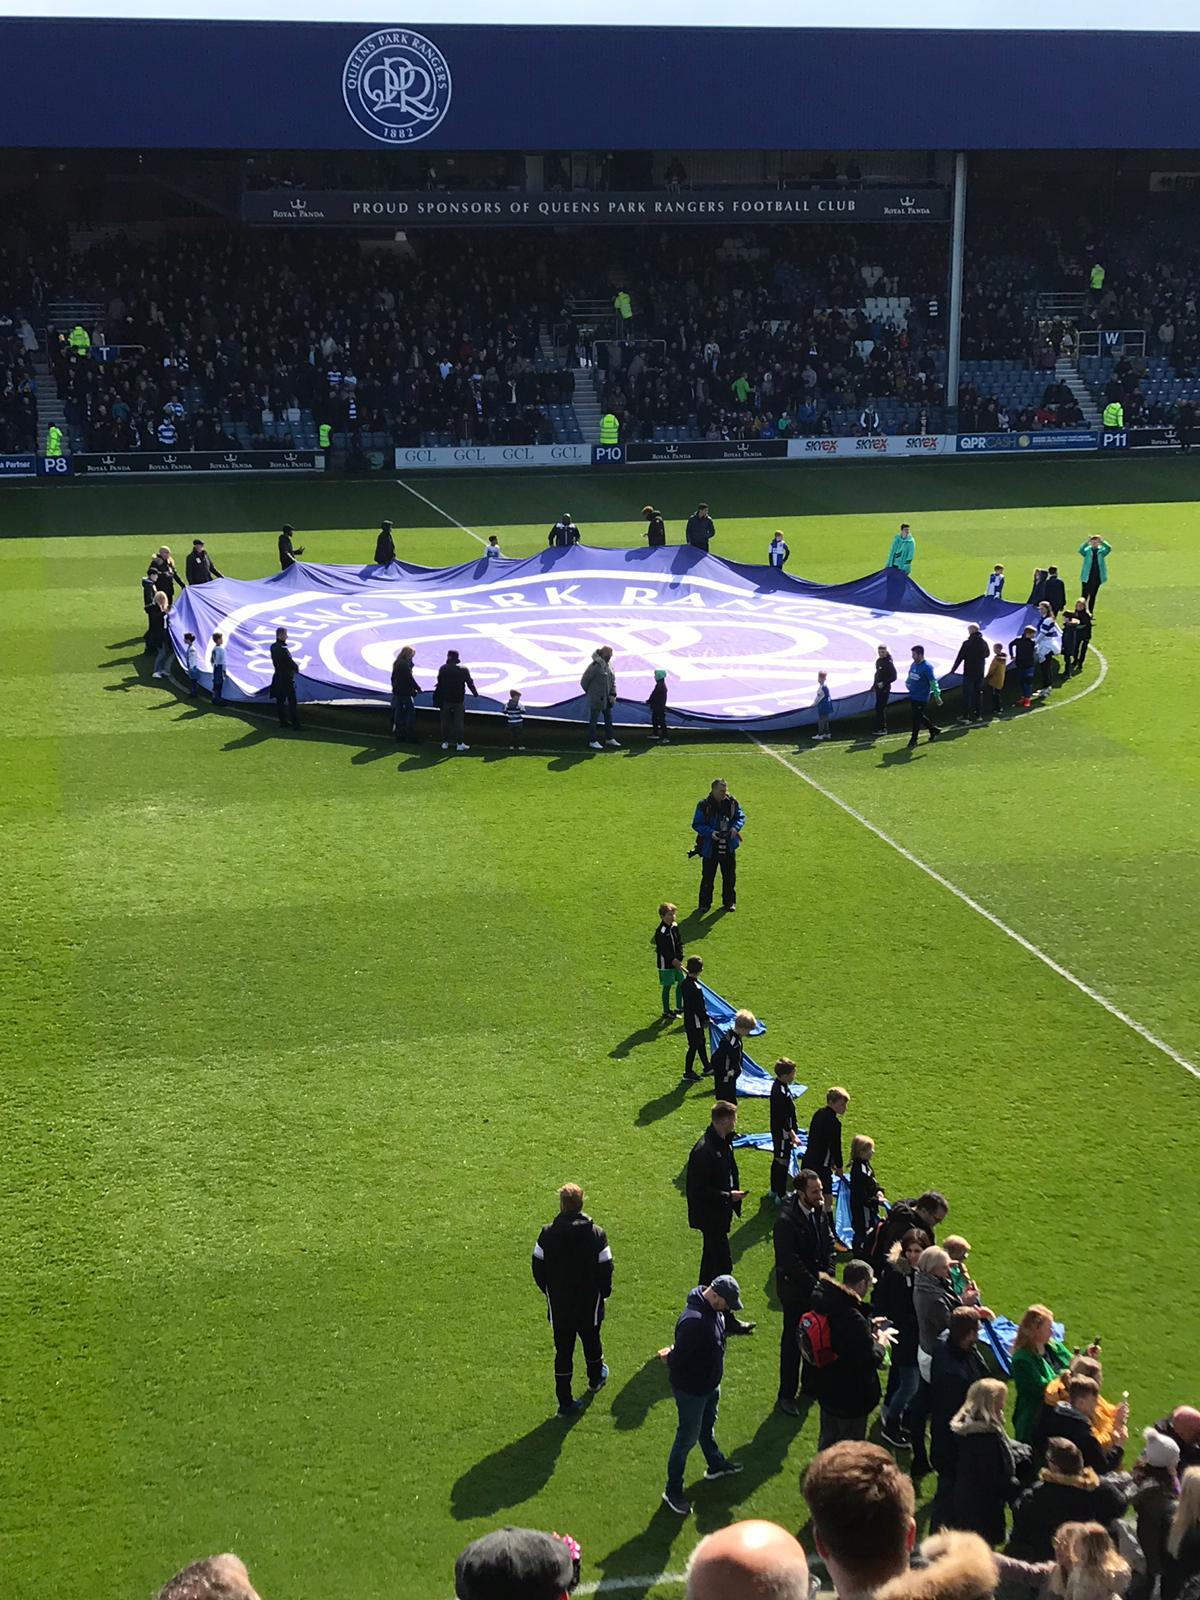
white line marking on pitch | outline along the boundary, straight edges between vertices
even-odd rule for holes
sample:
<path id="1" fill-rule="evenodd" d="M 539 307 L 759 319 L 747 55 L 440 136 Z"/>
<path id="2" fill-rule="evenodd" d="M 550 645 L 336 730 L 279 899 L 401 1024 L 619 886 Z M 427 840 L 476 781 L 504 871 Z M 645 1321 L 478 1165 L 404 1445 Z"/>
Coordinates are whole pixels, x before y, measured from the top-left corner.
<path id="1" fill-rule="evenodd" d="M 487 541 L 435 503 L 402 479 L 396 479 L 397 484 L 438 514 L 474 539 L 486 549 Z"/>
<path id="2" fill-rule="evenodd" d="M 604 1579 L 581 1585 L 573 1592 L 578 1595 L 607 1594 L 623 1591 L 643 1591 L 653 1586 L 664 1583 L 679 1584 L 685 1582 L 685 1575 L 681 1573 L 661 1573 L 653 1575 L 645 1575 Z"/>
<path id="3" fill-rule="evenodd" d="M 753 735 L 748 736 L 763 754 L 779 762 L 783 767 L 815 790 L 935 882 L 946 890 L 1153 1047 L 1200 1081 L 1200 1069 L 1171 1046 L 1070 971 L 931 866 L 810 775 Z"/>

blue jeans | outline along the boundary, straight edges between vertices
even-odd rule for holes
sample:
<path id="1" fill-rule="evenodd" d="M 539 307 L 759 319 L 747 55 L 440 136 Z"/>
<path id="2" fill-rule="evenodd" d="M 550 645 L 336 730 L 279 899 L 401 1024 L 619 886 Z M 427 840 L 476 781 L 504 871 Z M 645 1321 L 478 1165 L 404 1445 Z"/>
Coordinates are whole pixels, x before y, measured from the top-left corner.
<path id="1" fill-rule="evenodd" d="M 915 1397 L 921 1381 L 919 1369 L 915 1362 L 910 1365 L 893 1362 L 890 1370 L 888 1383 L 881 1415 L 884 1426 L 903 1421 L 904 1414 Z"/>
<path id="2" fill-rule="evenodd" d="M 588 731 L 589 743 L 598 740 L 598 724 L 603 718 L 604 726 L 604 738 L 609 739 L 613 738 L 613 728 L 611 706 L 607 705 L 601 707 L 589 705 L 589 714 Z"/>
<path id="3" fill-rule="evenodd" d="M 706 1394 L 691 1394 L 672 1388 L 678 1412 L 677 1432 L 668 1458 L 666 1490 L 669 1494 L 682 1496 L 684 1488 L 684 1473 L 688 1456 L 698 1441 L 708 1467 L 715 1467 L 723 1463 L 724 1458 L 715 1441 L 714 1434 L 720 1395 L 720 1385 Z"/>
<path id="4" fill-rule="evenodd" d="M 411 739 L 415 733 L 415 718 L 414 701 L 411 695 L 393 694 L 392 699 L 392 719 L 394 736 L 398 740 Z"/>
<path id="5" fill-rule="evenodd" d="M 212 668 L 212 698 L 214 704 L 222 703 L 226 669 L 218 664 Z"/>

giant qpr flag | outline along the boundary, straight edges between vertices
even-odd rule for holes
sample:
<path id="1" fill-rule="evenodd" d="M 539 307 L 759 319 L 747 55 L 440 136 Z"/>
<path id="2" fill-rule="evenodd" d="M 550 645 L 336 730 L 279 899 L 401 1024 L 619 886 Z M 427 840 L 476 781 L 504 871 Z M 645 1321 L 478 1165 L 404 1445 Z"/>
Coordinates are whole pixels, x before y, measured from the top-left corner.
<path id="1" fill-rule="evenodd" d="M 826 670 L 837 716 L 862 712 L 874 703 L 871 688 L 877 645 L 887 643 L 896 661 L 900 699 L 912 644 L 922 644 L 938 675 L 946 674 L 971 621 L 978 622 L 989 641 L 1007 644 L 1033 615 L 1028 607 L 979 598 L 958 604 L 939 603 L 898 570 L 885 570 L 845 584 L 819 585 L 767 568 L 733 563 L 686 546 L 616 549 L 580 546 L 544 550 L 527 559 L 482 559 L 447 568 L 424 568 L 401 562 L 360 568 L 300 563 L 257 582 L 225 579 L 187 589 L 171 614 L 170 635 L 180 656 L 184 631 L 195 633 L 202 669 L 210 668 L 212 632 L 223 631 L 227 648 L 226 699 L 243 701 L 265 693 L 271 677 L 269 650 L 277 627 L 285 627 L 299 668 L 298 697 L 306 701 L 386 699 L 394 657 L 403 644 L 415 647 L 421 706 L 429 704 L 436 671 L 449 648 L 458 649 L 480 692 L 467 709 L 498 712 L 512 688 L 520 689 L 528 716 L 580 720 L 588 715 L 579 679 L 597 647 L 611 644 L 618 691 L 616 719 L 629 725 L 649 722 L 645 701 L 657 667 L 667 669 L 671 721 L 684 726 L 732 725 L 761 732 L 811 723 L 818 670 Z"/>

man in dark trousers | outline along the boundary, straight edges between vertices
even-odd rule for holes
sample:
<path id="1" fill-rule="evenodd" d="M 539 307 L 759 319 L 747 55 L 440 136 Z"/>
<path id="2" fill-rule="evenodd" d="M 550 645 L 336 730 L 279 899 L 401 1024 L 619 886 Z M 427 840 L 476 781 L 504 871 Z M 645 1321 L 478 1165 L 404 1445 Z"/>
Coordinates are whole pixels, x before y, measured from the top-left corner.
<path id="1" fill-rule="evenodd" d="M 584 1211 L 584 1193 L 577 1184 L 564 1184 L 559 1191 L 559 1216 L 540 1231 L 533 1253 L 532 1270 L 535 1281 L 546 1297 L 555 1346 L 554 1373 L 559 1416 L 570 1416 L 580 1409 L 584 1401 L 572 1397 L 573 1358 L 576 1339 L 580 1340 L 586 1361 L 589 1393 L 601 1389 L 610 1375 L 603 1359 L 601 1331 L 606 1301 L 612 1290 L 613 1260 L 605 1233 Z"/>
<path id="2" fill-rule="evenodd" d="M 736 912 L 736 857 L 746 819 L 740 803 L 730 794 L 725 779 L 713 780 L 709 794 L 697 803 L 692 823 L 702 861 L 702 869 L 698 909 L 703 914 L 711 909 L 716 875 L 719 867 L 722 881 L 722 907 L 727 912 Z"/>
<path id="3" fill-rule="evenodd" d="M 281 570 L 286 570 L 295 563 L 296 559 L 304 554 L 304 547 L 293 547 L 294 528 L 290 525 L 284 525 L 277 541 L 280 565 Z"/>
<path id="4" fill-rule="evenodd" d="M 686 1175 L 686 1192 L 689 1228 L 702 1233 L 703 1245 L 699 1276 L 700 1285 L 710 1284 L 719 1275 L 730 1272 L 732 1265 L 729 1236 L 733 1215 L 739 1214 L 746 1191 L 739 1188 L 739 1174 L 732 1146 L 737 1116 L 737 1105 L 719 1101 L 712 1107 L 710 1125 L 689 1153 Z M 747 1334 L 753 1331 L 754 1323 L 740 1321 L 730 1313 L 726 1318 L 726 1332 L 734 1334 Z"/>
<path id="5" fill-rule="evenodd" d="M 564 513 L 549 531 L 548 542 L 549 547 L 567 547 L 579 544 L 581 540 L 580 530 L 573 520 L 570 513 Z"/>
<path id="6" fill-rule="evenodd" d="M 843 1170 L 842 1129 L 841 1120 L 849 1104 L 849 1092 L 839 1086 L 834 1086 L 826 1093 L 826 1105 L 813 1114 L 808 1131 L 804 1165 L 819 1176 L 827 1199 L 832 1197 L 834 1173 L 841 1177 Z"/>
<path id="7" fill-rule="evenodd" d="M 696 512 L 687 520 L 685 537 L 687 545 L 707 553 L 711 539 L 715 536 L 715 526 L 709 514 L 708 503 L 699 503 Z"/>
<path id="8" fill-rule="evenodd" d="M 707 1041 L 709 1022 L 704 994 L 700 982 L 700 974 L 703 970 L 703 959 L 693 955 L 685 961 L 686 974 L 682 987 L 683 1017 L 687 1047 L 683 1080 L 687 1082 L 698 1082 L 703 1074 L 697 1074 L 693 1069 L 697 1055 L 701 1061 L 704 1075 L 710 1073 L 712 1069 L 708 1058 Z"/>
<path id="9" fill-rule="evenodd" d="M 772 1139 L 771 1193 L 776 1203 L 782 1203 L 786 1197 L 792 1152 L 799 1144 L 798 1124 L 795 1102 L 791 1087 L 795 1080 L 796 1063 L 788 1058 L 779 1058 L 775 1064 L 773 1081 L 770 1094 L 770 1128 Z"/>
<path id="10" fill-rule="evenodd" d="M 825 1316 L 832 1361 L 814 1368 L 813 1383 L 821 1419 L 818 1447 L 821 1451 L 844 1439 L 865 1440 L 871 1412 L 878 1406 L 882 1395 L 879 1373 L 892 1337 L 882 1325 L 882 1317 L 874 1323 L 865 1304 L 875 1281 L 870 1266 L 854 1259 L 846 1264 L 840 1285 L 833 1277 L 823 1276 L 814 1292 L 812 1311 Z"/>
<path id="11" fill-rule="evenodd" d="M 930 1425 L 930 1459 L 939 1481 L 933 1502 L 940 1516 L 948 1511 L 956 1464 L 956 1441 L 950 1423 L 965 1401 L 968 1390 L 975 1381 L 989 1375 L 987 1364 L 978 1348 L 980 1315 L 975 1307 L 959 1306 L 951 1310 L 948 1328 L 939 1337 L 932 1361 L 927 1396 Z M 917 1467 L 925 1466 L 923 1421 L 918 1412 L 919 1432 L 912 1444 Z"/>
<path id="12" fill-rule="evenodd" d="M 791 1196 L 783 1204 L 775 1223 L 773 1236 L 777 1291 L 782 1305 L 783 1317 L 780 1353 L 779 1410 L 797 1416 L 802 1411 L 796 1399 L 801 1377 L 801 1357 L 798 1333 L 800 1318 L 810 1307 L 821 1274 L 833 1271 L 836 1249 L 819 1176 L 806 1168 L 797 1175 Z"/>
<path id="13" fill-rule="evenodd" d="M 289 727 L 288 715 L 290 714 L 290 726 L 299 732 L 301 725 L 298 715 L 297 693 L 295 681 L 299 671 L 298 665 L 292 656 L 287 644 L 287 629 L 282 627 L 276 629 L 276 638 L 270 649 L 273 672 L 269 692 L 276 702 L 280 727 Z"/>
<path id="14" fill-rule="evenodd" d="M 376 542 L 374 556 L 374 565 L 379 566 L 388 565 L 395 560 L 396 552 L 393 534 L 393 523 L 385 519 L 382 523 Z"/>
<path id="15" fill-rule="evenodd" d="M 663 547 L 667 544 L 665 523 L 661 513 L 651 506 L 647 505 L 643 508 L 642 515 L 647 519 L 647 528 L 646 535 L 649 548 L 658 548 Z"/>
<path id="16" fill-rule="evenodd" d="M 201 584 L 222 578 L 223 574 L 218 570 L 207 552 L 202 539 L 195 539 L 185 564 L 187 585 Z"/>
<path id="17" fill-rule="evenodd" d="M 468 689 L 473 696 L 478 693 L 468 670 L 461 665 L 459 651 L 449 650 L 445 662 L 438 672 L 433 698 L 440 711 L 442 741 L 441 750 L 449 750 L 452 741 L 458 752 L 465 752 L 470 748 L 464 741 L 465 696 Z"/>
<path id="18" fill-rule="evenodd" d="M 971 722 L 982 721 L 983 687 L 990 653 L 988 643 L 977 623 L 969 623 L 967 636 L 960 646 L 950 671 L 952 675 L 961 665 L 963 670 L 963 720 Z"/>
<path id="19" fill-rule="evenodd" d="M 741 1472 L 741 1465 L 723 1455 L 714 1437 L 723 1377 L 726 1339 L 734 1312 L 741 1308 L 740 1286 L 730 1274 L 720 1274 L 710 1284 L 703 1284 L 691 1290 L 675 1328 L 673 1345 L 658 1353 L 666 1362 L 678 1416 L 677 1429 L 667 1465 L 667 1480 L 662 1499 L 670 1510 L 685 1517 L 692 1509 L 684 1494 L 684 1475 L 689 1452 L 698 1441 L 706 1462 L 705 1478 L 711 1480 Z"/>
<path id="20" fill-rule="evenodd" d="M 1051 564 L 1048 568 L 1043 590 L 1043 598 L 1051 605 L 1055 618 L 1065 609 L 1066 601 L 1066 591 L 1065 584 L 1059 574 L 1057 566 Z"/>
<path id="21" fill-rule="evenodd" d="M 744 1057 L 744 1041 L 758 1026 L 754 1015 L 746 1010 L 738 1010 L 730 1027 L 722 1037 L 713 1055 L 711 1067 L 714 1081 L 715 1099 L 737 1105 L 737 1083 L 743 1069 Z"/>

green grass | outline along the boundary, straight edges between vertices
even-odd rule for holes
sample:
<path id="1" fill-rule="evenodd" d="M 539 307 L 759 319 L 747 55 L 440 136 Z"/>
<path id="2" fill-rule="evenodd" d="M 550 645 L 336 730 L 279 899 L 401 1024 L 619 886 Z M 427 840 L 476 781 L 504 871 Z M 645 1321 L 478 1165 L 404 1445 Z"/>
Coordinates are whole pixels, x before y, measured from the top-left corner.
<path id="1" fill-rule="evenodd" d="M 944 1187 L 989 1303 L 1011 1312 L 1045 1298 L 1078 1340 L 1103 1333 L 1108 1392 L 1130 1388 L 1137 1427 L 1194 1393 L 1197 1081 L 751 743 L 733 737 L 583 759 L 574 733 L 517 762 L 488 746 L 451 763 L 397 753 L 364 723 L 280 740 L 265 723 L 191 706 L 144 676 L 138 580 L 150 548 L 203 533 L 223 571 L 249 577 L 274 568 L 274 530 L 291 519 L 316 560 L 367 560 L 380 516 L 394 518 L 402 557 L 435 564 L 466 559 L 476 544 L 394 484 L 0 487 L 5 895 L 0 917 L 5 1165 L 0 1241 L 6 1591 L 16 1597 L 73 1592 L 82 1571 L 94 1600 L 143 1595 L 200 1552 L 238 1549 L 267 1600 L 449 1596 L 454 1553 L 501 1520 L 571 1530 L 583 1541 L 587 1580 L 678 1569 L 697 1534 L 739 1514 L 802 1522 L 798 1480 L 816 1433 L 772 1414 L 777 1353 L 764 1157 L 745 1158 L 753 1196 L 733 1248 L 757 1337 L 732 1349 L 718 1437 L 748 1468 L 740 1479 L 696 1490 L 697 1518 L 681 1526 L 658 1505 L 673 1410 L 654 1351 L 665 1342 L 699 1259 L 677 1184 L 708 1099 L 677 1093 L 681 1041 L 656 1031 L 657 986 L 647 943 L 660 897 L 690 902 L 690 807 L 719 769 L 748 809 L 739 916 L 707 924 L 700 950 L 715 987 L 768 1019 L 763 1055 L 791 1053 L 814 1090 L 844 1079 L 891 1194 Z M 775 748 L 1192 1061 L 1200 1061 L 1197 681 L 1200 464 L 1040 461 L 786 470 L 413 478 L 421 493 L 513 555 L 534 550 L 565 505 L 595 543 L 634 542 L 646 497 L 678 523 L 701 497 L 712 501 L 722 554 L 759 561 L 772 527 L 785 528 L 796 573 L 831 581 L 877 567 L 900 513 L 915 523 L 919 581 L 944 597 L 977 593 L 993 560 L 1005 559 L 1017 590 L 1034 564 L 1056 559 L 1073 578 L 1075 547 L 1092 530 L 1115 544 L 1095 637 L 1111 668 L 1102 687 L 1071 705 L 898 759 L 895 747 Z M 551 1420 L 551 1347 L 528 1255 L 564 1179 L 581 1181 L 614 1246 L 617 1282 L 605 1339 L 613 1381 L 570 1430 Z"/>

